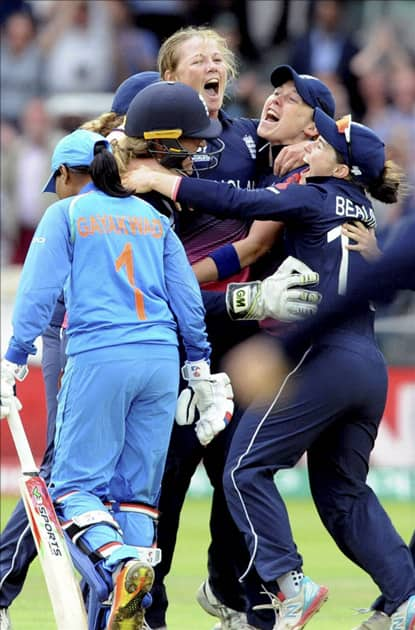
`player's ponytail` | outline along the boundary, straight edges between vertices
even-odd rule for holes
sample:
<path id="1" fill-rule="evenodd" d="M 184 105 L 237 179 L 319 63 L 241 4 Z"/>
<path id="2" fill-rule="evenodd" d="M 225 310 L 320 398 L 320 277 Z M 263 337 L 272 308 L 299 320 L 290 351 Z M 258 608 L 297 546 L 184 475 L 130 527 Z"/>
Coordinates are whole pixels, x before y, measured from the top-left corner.
<path id="1" fill-rule="evenodd" d="M 134 158 L 151 157 L 147 150 L 147 142 L 142 138 L 134 138 L 125 135 L 117 139 L 114 139 L 111 143 L 113 154 L 117 163 L 118 169 L 121 176 L 122 177 L 128 172 L 130 163 Z"/>
<path id="2" fill-rule="evenodd" d="M 408 188 L 405 182 L 403 170 L 394 162 L 388 159 L 385 163 L 384 169 L 379 177 L 366 186 L 367 190 L 372 197 L 387 204 L 396 202 L 398 198 L 407 193 Z"/>
<path id="3" fill-rule="evenodd" d="M 101 134 L 105 137 L 109 135 L 110 132 L 119 127 L 123 124 L 124 120 L 124 116 L 113 112 L 107 112 L 102 114 L 98 117 L 94 119 L 87 121 L 79 128 Z"/>
<path id="4" fill-rule="evenodd" d="M 132 192 L 123 187 L 115 158 L 107 148 L 105 142 L 96 142 L 94 150 L 95 156 L 89 168 L 89 173 L 93 182 L 97 188 L 101 190 L 106 194 L 113 197 L 125 197 L 130 196 Z"/>

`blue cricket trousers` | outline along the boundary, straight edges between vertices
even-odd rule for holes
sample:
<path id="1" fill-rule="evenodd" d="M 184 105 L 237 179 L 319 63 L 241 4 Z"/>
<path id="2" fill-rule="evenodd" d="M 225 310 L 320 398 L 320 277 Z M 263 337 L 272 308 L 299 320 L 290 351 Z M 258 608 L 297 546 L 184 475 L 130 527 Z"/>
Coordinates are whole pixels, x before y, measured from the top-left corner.
<path id="1" fill-rule="evenodd" d="M 179 361 L 177 347 L 165 344 L 141 343 L 123 345 L 83 352 L 68 358 L 60 392 L 56 425 L 55 450 L 50 486 L 53 499 L 59 503 L 61 518 L 66 521 L 90 511 L 108 511 L 103 502 L 119 504 L 143 504 L 157 507 L 161 481 L 176 407 L 179 375 Z M 112 549 L 105 562 L 105 567 L 111 570 L 123 559 L 138 556 L 133 546 L 151 546 L 154 539 L 154 522 L 150 516 L 127 507 L 116 519 L 122 530 L 122 534 L 107 523 L 94 524 L 81 536 L 91 550 L 100 550 L 112 545 Z"/>

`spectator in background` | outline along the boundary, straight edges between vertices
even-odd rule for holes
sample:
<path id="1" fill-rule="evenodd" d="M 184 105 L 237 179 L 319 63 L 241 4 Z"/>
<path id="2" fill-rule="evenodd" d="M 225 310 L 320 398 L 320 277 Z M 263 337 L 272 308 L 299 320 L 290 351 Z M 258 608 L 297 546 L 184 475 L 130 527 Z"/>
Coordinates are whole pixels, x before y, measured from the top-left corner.
<path id="1" fill-rule="evenodd" d="M 7 148 L 7 159 L 2 159 L 2 172 L 1 191 L 7 204 L 5 211 L 8 217 L 9 233 L 15 236 L 15 240 L 11 262 L 22 265 L 36 227 L 45 210 L 50 203 L 50 199 L 45 199 L 41 191 L 49 175 L 50 167 L 50 157 L 58 136 L 47 113 L 43 102 L 38 99 L 30 100 L 27 105 L 22 118 L 22 134 L 17 136 L 9 144 Z M 20 185 L 23 180 L 25 185 Z"/>
<path id="2" fill-rule="evenodd" d="M 111 19 L 114 29 L 115 67 L 117 85 L 133 74 L 144 71 L 153 70 L 157 69 L 157 57 L 160 44 L 155 34 L 150 30 L 139 28 L 134 25 L 134 19 L 130 8 L 126 0 L 112 0 L 107 3 L 111 14 Z"/>
<path id="3" fill-rule="evenodd" d="M 384 69 L 378 65 L 360 73 L 358 79 L 359 90 L 364 103 L 365 111 L 362 121 L 364 124 L 373 128 L 378 128 L 378 122 L 381 121 L 385 114 L 385 111 L 388 105 L 387 92 L 387 78 Z"/>
<path id="4" fill-rule="evenodd" d="M 383 69 L 386 73 L 398 71 L 400 67 L 413 65 L 415 58 L 408 42 L 403 35 L 405 32 L 391 19 L 381 19 L 373 24 L 366 34 L 366 42 L 359 52 L 351 59 L 350 68 L 354 75 L 360 77 L 369 73 L 376 69 Z"/>
<path id="5" fill-rule="evenodd" d="M 8 211 L 9 207 L 7 195 L 2 184 L 0 188 L 0 209 L 1 213 L 0 226 L 0 258 L 2 267 L 11 263 L 14 249 L 14 244 L 16 236 L 16 221 L 14 215 Z M 17 133 L 15 127 L 2 120 L 0 128 L 0 182 L 4 184 L 4 172 L 7 160 L 3 159 L 6 154 L 7 155 L 10 148 L 16 137 Z"/>
<path id="6" fill-rule="evenodd" d="M 390 104 L 385 108 L 382 115 L 378 116 L 375 126 L 375 132 L 381 136 L 386 144 L 393 144 L 396 137 L 402 138 L 407 146 L 409 152 L 408 159 L 405 158 L 405 165 L 408 169 L 408 175 L 411 183 L 415 185 L 415 68 L 408 65 L 401 65 L 387 75 L 387 94 Z"/>
<path id="7" fill-rule="evenodd" d="M 36 40 L 36 29 L 34 21 L 29 11 L 23 10 L 11 14 L 6 20 L 3 29 L 3 35 L 1 47 L 1 115 L 3 119 L 17 126 L 27 101 L 42 94 L 42 54 Z"/>
<path id="8" fill-rule="evenodd" d="M 161 44 L 163 41 L 177 30 L 189 24 L 186 17 L 187 6 L 185 0 L 127 0 L 133 14 L 136 26 L 153 31 Z"/>
<path id="9" fill-rule="evenodd" d="M 19 12 L 27 8 L 27 2 L 24 0 L 3 0 L 0 4 L 0 26 L 2 27 L 10 15 L 16 12 Z"/>
<path id="10" fill-rule="evenodd" d="M 289 56 L 289 63 L 300 73 L 315 75 L 323 79 L 326 84 L 332 89 L 332 81 L 342 83 L 347 90 L 352 111 L 359 116 L 363 113 L 363 107 L 360 95 L 358 91 L 356 78 L 350 70 L 350 62 L 359 50 L 357 45 L 345 26 L 346 22 L 345 3 L 339 0 L 316 0 L 312 20 L 312 25 L 309 30 L 293 42 Z"/>
<path id="11" fill-rule="evenodd" d="M 377 235 L 381 246 L 388 237 L 398 218 L 415 213 L 415 198 L 414 193 L 415 175 L 415 60 L 404 29 L 397 19 L 393 17 L 377 19 L 367 33 L 366 42 L 360 51 L 351 61 L 351 69 L 358 77 L 360 89 L 365 105 L 363 122 L 371 127 L 383 140 L 387 146 L 388 156 L 399 164 L 405 170 L 410 187 L 409 193 L 401 202 L 388 206 L 376 202 L 376 208 L 379 224 Z"/>
<path id="12" fill-rule="evenodd" d="M 74 92 L 99 92 L 111 91 L 114 86 L 114 62 L 113 41 L 109 7 L 106 1 L 100 0 L 89 2 L 82 0 L 62 0 L 51 5 L 51 13 L 50 18 L 40 34 L 40 42 L 46 58 L 45 81 L 47 91 L 52 94 Z"/>

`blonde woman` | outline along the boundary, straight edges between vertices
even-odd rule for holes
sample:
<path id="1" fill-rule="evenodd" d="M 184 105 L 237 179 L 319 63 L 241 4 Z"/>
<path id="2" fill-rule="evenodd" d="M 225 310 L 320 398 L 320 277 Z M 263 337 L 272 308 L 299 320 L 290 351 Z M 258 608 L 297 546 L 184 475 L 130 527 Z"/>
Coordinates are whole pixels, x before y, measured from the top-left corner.
<path id="1" fill-rule="evenodd" d="M 152 591 L 153 604 L 147 615 L 147 622 L 152 629 L 165 630 L 167 602 L 164 580 L 171 568 L 181 509 L 192 477 L 199 463 L 203 461 L 214 490 L 210 522 L 211 534 L 208 563 L 209 579 L 200 587 L 197 598 L 204 610 L 220 619 L 223 628 L 237 627 L 241 630 L 252 628 L 267 630 L 273 626 L 274 616 L 267 611 L 252 611 L 253 605 L 262 603 L 255 577 L 250 598 L 238 580 L 247 556 L 245 544 L 231 518 L 223 495 L 222 476 L 225 457 L 240 414 L 237 409 L 231 425 L 206 448 L 201 448 L 191 428 L 174 426 L 162 486 L 160 509 L 163 515 L 159 523 L 158 536 L 164 559 L 156 569 L 155 586 Z M 237 188 L 255 188 L 259 176 L 273 173 L 268 165 L 258 172 L 258 155 L 268 157 L 268 147 L 259 154 L 260 147 L 269 143 L 273 128 L 265 130 L 265 142 L 257 136 L 257 120 L 230 118 L 222 108 L 228 79 L 236 76 L 235 60 L 224 39 L 213 29 L 189 27 L 176 32 L 164 42 L 159 51 L 159 72 L 163 80 L 183 82 L 198 91 L 205 101 L 211 118 L 219 121 L 223 128 L 219 137 L 225 145 L 215 168 L 199 172 L 199 177 L 223 181 Z M 250 221 L 234 218 L 218 219 L 202 212 L 196 212 L 184 205 L 181 212 L 176 214 L 176 228 L 203 289 L 225 290 L 229 282 L 243 282 L 249 278 L 249 267 L 273 248 L 282 230 L 282 223 Z M 237 342 L 253 333 L 252 327 L 242 331 L 240 324 L 223 328 L 223 319 L 207 318 L 207 327 L 213 350 L 212 359 L 213 365 Z M 294 145 L 311 139 L 297 123 L 296 137 L 286 135 L 275 139 L 275 143 Z M 334 115 L 334 101 L 328 89 L 319 82 L 329 108 Z M 197 168 L 210 162 L 202 150 L 192 161 Z M 286 159 L 289 170 L 303 163 L 293 158 L 295 151 Z M 308 123 L 312 121 L 314 103 L 310 103 Z M 296 120 L 296 111 L 288 116 L 294 125 Z"/>

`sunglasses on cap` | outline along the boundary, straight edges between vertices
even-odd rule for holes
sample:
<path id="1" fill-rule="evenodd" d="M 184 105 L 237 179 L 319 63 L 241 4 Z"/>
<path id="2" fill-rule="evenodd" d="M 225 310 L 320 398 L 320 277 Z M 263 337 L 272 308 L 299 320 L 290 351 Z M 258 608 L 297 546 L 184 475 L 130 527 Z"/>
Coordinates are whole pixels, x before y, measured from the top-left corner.
<path id="1" fill-rule="evenodd" d="M 336 124 L 338 131 L 344 135 L 347 146 L 348 158 L 349 167 L 352 165 L 351 140 L 351 130 L 352 118 L 350 113 L 337 120 Z"/>
<path id="2" fill-rule="evenodd" d="M 362 173 L 359 167 L 353 164 L 351 144 L 351 137 L 352 119 L 351 114 L 348 114 L 336 121 L 336 125 L 339 132 L 343 134 L 347 145 L 348 165 L 350 167 L 350 171 L 352 175 L 357 176 L 361 175 Z"/>

